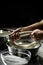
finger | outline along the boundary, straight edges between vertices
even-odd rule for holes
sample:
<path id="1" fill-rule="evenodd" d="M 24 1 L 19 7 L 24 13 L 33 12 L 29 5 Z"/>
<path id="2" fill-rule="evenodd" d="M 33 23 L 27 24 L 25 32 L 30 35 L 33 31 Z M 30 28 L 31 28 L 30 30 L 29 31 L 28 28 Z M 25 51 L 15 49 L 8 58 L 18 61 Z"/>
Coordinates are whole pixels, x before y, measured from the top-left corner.
<path id="1" fill-rule="evenodd" d="M 16 39 L 20 38 L 19 32 L 17 32 L 16 35 Z"/>

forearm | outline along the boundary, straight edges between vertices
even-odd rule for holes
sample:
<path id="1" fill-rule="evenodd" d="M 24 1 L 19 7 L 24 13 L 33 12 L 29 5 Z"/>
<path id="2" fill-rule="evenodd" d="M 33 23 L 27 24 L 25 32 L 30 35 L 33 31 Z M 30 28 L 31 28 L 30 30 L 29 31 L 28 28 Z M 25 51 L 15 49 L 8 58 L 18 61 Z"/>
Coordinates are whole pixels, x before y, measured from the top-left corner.
<path id="1" fill-rule="evenodd" d="M 26 31 L 30 30 L 30 31 L 41 27 L 42 25 L 43 27 L 43 20 L 41 20 L 41 21 L 28 26 L 22 28 L 24 29 L 21 30 Z"/>

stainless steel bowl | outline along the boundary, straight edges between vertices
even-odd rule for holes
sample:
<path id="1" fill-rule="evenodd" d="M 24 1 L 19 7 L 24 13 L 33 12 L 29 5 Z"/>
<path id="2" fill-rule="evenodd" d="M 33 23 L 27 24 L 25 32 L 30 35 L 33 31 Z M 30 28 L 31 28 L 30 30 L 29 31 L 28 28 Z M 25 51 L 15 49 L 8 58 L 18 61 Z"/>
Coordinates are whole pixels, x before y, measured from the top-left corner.
<path id="1" fill-rule="evenodd" d="M 9 43 L 6 43 L 7 46 L 10 54 L 12 54 L 12 52 L 15 52 L 15 48 L 17 50 L 17 49 L 27 50 L 31 52 L 31 60 L 33 58 L 33 59 L 36 58 L 36 54 L 41 45 L 41 44 L 38 43 L 38 44 L 35 43 L 36 45 L 33 46 L 33 45 L 32 43 L 34 40 L 31 40 L 30 36 L 29 39 L 27 39 L 25 38 L 25 40 L 23 40 L 23 37 L 22 40 L 19 40 L 19 42 L 21 42 L 22 44 L 20 44 L 18 43 L 18 40 L 15 41 L 16 43 L 11 43 L 9 42 Z M 27 45 L 27 47 L 23 46 L 23 45 Z M 29 42 L 26 41 L 29 41 Z M 31 42 L 29 43 L 29 42 Z M 14 45 L 13 45 L 14 44 Z M 31 44 L 32 44 L 32 45 Z M 29 47 L 30 46 L 30 47 Z M 31 47 L 32 46 L 32 47 Z"/>

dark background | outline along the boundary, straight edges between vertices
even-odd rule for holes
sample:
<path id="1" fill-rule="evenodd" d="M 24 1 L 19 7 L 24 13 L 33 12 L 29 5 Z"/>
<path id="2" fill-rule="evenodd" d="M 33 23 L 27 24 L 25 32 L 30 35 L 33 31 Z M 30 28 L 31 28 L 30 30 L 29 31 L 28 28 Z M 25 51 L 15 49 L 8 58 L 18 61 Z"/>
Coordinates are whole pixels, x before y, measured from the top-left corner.
<path id="1" fill-rule="evenodd" d="M 1 5 L 0 12 L 0 28 L 6 27 L 4 28 L 8 27 L 12 28 L 10 27 L 20 27 L 29 25 L 39 21 L 43 19 L 43 9 L 42 11 L 43 7 L 42 4 L 40 7 L 40 4 L 6 4 L 4 5 L 5 4 Z"/>
<path id="2" fill-rule="evenodd" d="M 0 4 L 0 27 L 2 29 L 2 28 L 7 28 L 8 27 L 8 28 L 13 28 L 16 27 L 17 28 L 17 27 L 27 26 L 27 25 L 30 25 L 36 22 L 41 21 L 43 19 L 43 4 L 41 5 L 39 3 L 38 4 L 37 3 L 36 4 L 34 3 L 34 4 Z M 1 42 L 0 42 L 0 49 L 2 50 L 2 49 L 5 49 L 6 48 L 6 45 L 4 45 L 4 43 L 2 43 L 3 41 L 1 40 Z M 1 44 L 2 43 L 2 44 Z"/>

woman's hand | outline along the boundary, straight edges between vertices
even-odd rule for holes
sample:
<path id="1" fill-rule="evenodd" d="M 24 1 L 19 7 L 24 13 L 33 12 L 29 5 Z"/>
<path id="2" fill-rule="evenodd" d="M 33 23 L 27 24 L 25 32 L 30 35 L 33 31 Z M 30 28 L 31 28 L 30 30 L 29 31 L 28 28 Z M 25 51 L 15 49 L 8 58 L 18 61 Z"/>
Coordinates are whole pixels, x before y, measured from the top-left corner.
<path id="1" fill-rule="evenodd" d="M 43 39 L 43 31 L 38 29 L 34 30 L 32 30 L 34 31 L 30 34 L 33 35 L 34 37 L 37 41 Z"/>
<path id="2" fill-rule="evenodd" d="M 21 28 L 17 28 L 15 32 L 14 30 L 9 36 L 9 39 L 13 41 L 20 38 L 19 32 L 21 32 Z"/>

